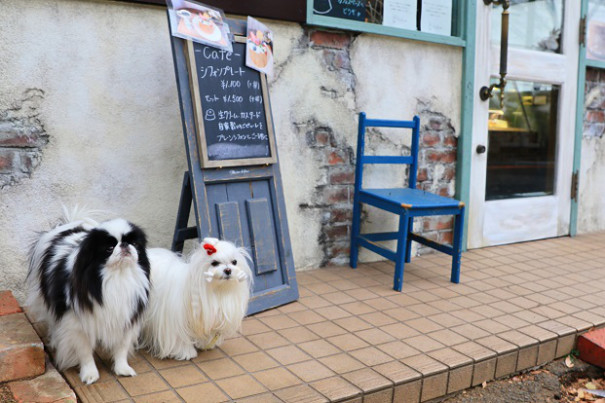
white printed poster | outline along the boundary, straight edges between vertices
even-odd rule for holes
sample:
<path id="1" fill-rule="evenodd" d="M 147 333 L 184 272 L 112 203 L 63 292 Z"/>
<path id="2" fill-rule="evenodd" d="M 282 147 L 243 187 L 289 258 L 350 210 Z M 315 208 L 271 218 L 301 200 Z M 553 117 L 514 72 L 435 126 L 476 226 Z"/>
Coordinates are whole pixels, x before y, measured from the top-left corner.
<path id="1" fill-rule="evenodd" d="M 384 0 L 383 7 L 383 18 L 382 25 L 398 28 L 413 30 L 417 30 L 417 0 Z"/>
<path id="2" fill-rule="evenodd" d="M 450 36 L 452 27 L 452 0 L 422 0 L 421 11 L 421 24 L 420 22 L 421 31 L 434 34 Z"/>

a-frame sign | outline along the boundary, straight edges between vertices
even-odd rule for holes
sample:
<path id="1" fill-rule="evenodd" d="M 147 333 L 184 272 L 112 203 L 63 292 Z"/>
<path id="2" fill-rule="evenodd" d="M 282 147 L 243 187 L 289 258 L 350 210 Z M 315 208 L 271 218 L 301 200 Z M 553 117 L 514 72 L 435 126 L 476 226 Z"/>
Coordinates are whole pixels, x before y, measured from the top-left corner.
<path id="1" fill-rule="evenodd" d="M 246 247 L 253 258 L 254 288 L 249 307 L 248 315 L 299 299 L 289 235 L 268 91 L 265 75 L 245 66 L 245 21 L 227 20 L 236 39 L 233 44 L 234 52 L 230 53 L 176 37 L 171 37 L 184 137 L 188 161 L 188 170 L 184 177 L 172 249 L 182 251 L 184 241 L 191 238 L 218 237 Z M 192 206 L 195 213 L 196 227 L 187 227 Z"/>

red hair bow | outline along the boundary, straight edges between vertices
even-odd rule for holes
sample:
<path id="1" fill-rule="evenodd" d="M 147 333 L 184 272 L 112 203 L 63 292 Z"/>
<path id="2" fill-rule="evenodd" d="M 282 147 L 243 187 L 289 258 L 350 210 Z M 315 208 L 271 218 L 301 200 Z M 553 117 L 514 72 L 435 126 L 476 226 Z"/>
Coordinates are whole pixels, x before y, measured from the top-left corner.
<path id="1" fill-rule="evenodd" d="M 207 252 L 208 255 L 211 255 L 217 252 L 216 248 L 213 245 L 209 244 L 204 244 L 203 247 Z"/>

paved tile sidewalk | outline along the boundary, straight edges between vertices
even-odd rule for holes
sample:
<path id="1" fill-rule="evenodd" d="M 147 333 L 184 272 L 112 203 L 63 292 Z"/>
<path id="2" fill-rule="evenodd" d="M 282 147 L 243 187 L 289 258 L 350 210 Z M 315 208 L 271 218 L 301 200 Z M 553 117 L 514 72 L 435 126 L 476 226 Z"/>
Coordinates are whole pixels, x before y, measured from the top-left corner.
<path id="1" fill-rule="evenodd" d="M 605 324 L 605 233 L 516 244 L 470 251 L 463 255 L 460 285 L 449 283 L 449 256 L 434 254 L 415 258 L 406 267 L 403 292 L 392 291 L 393 264 L 384 262 L 361 265 L 356 271 L 347 267 L 333 267 L 297 273 L 301 296 L 299 301 L 246 318 L 241 336 L 226 341 L 220 348 L 200 353 L 193 361 L 157 360 L 140 351 L 130 362 L 139 374 L 132 378 L 117 378 L 106 369 L 110 366 L 101 367 L 101 380 L 90 386 L 82 386 L 74 368 L 64 374 L 82 402 L 115 401 L 156 402 L 163 401 L 216 402 L 236 400 L 240 402 L 315 402 L 338 401 L 369 402 L 411 402 L 426 401 L 554 360 L 571 352 L 577 333 Z"/>

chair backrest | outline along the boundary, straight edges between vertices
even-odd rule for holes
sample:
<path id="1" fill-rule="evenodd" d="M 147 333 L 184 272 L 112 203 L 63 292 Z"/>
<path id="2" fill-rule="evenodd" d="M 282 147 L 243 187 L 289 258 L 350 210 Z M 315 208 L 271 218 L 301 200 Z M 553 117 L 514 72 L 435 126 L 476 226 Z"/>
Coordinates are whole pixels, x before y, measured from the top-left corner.
<path id="1" fill-rule="evenodd" d="M 418 160 L 419 134 L 420 120 L 419 116 L 414 116 L 413 120 L 409 121 L 381 120 L 366 118 L 366 113 L 360 112 L 359 117 L 357 153 L 356 176 L 356 182 L 355 186 L 356 190 L 361 190 L 363 173 L 363 164 L 405 164 L 410 165 L 409 171 L 408 188 L 416 188 L 416 183 Z M 403 128 L 412 130 L 411 148 L 409 156 L 368 156 L 364 155 L 366 129 L 369 127 Z"/>

